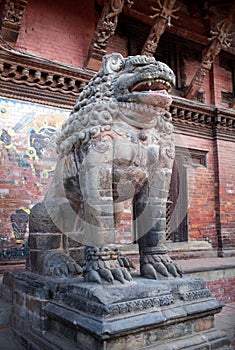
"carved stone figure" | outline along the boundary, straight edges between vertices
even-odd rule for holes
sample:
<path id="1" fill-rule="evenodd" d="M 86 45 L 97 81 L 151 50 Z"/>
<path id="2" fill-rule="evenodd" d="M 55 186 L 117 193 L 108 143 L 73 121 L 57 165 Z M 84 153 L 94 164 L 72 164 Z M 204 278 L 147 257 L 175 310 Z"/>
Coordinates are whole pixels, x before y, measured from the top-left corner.
<path id="1" fill-rule="evenodd" d="M 100 19 L 97 26 L 95 34 L 93 40 L 93 44 L 92 44 L 94 48 L 102 50 L 106 50 L 106 47 L 109 39 L 114 33 L 117 26 L 119 13 L 120 14 L 121 13 L 124 5 L 124 0 L 111 0 L 105 2 L 103 11 Z"/>
<path id="2" fill-rule="evenodd" d="M 59 231 L 79 245 L 85 246 L 84 253 L 83 270 L 84 280 L 97 282 L 118 280 L 124 283 L 133 279 L 129 273 L 130 259 L 122 257 L 115 244 L 115 215 L 120 216 L 122 202 L 128 199 L 133 199 L 133 222 L 135 238 L 139 245 L 141 275 L 148 278 L 164 279 L 182 276 L 182 270 L 168 256 L 165 244 L 166 234 L 166 204 L 175 152 L 172 137 L 173 128 L 170 114 L 168 110 L 172 100 L 168 91 L 175 83 L 175 75 L 165 63 L 156 62 L 155 58 L 146 56 L 132 56 L 124 58 L 118 53 L 104 56 L 102 69 L 94 76 L 82 92 L 70 116 L 64 123 L 57 142 L 58 161 L 53 182 L 43 203 L 37 205 L 30 211 L 30 254 L 28 268 L 37 273 L 55 276 L 64 276 L 81 272 L 80 266 L 67 255 L 61 244 L 56 245 L 51 243 L 51 236 L 59 237 Z"/>

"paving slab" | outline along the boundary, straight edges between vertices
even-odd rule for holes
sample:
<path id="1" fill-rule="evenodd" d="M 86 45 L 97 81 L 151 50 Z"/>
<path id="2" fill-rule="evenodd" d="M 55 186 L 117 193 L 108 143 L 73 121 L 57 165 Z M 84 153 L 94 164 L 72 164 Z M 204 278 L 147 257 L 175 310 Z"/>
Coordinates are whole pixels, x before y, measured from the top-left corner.
<path id="1" fill-rule="evenodd" d="M 232 349 L 235 350 L 235 302 L 233 302 L 225 305 L 222 310 L 219 314 L 215 315 L 215 325 L 216 329 L 225 331 L 231 341 L 232 345 Z"/>
<path id="2" fill-rule="evenodd" d="M 14 335 L 13 330 L 10 328 L 0 328 L 0 350 L 25 350 L 16 339 Z"/>

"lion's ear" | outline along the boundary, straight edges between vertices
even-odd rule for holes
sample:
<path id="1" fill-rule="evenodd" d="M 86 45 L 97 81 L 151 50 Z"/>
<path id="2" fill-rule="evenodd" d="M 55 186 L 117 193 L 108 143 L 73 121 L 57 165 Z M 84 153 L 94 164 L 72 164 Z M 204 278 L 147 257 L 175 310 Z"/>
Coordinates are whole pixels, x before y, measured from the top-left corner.
<path id="1" fill-rule="evenodd" d="M 111 53 L 113 54 L 105 55 L 103 58 L 103 70 L 105 74 L 115 73 L 119 72 L 123 69 L 125 61 L 123 57 L 120 53 Z"/>

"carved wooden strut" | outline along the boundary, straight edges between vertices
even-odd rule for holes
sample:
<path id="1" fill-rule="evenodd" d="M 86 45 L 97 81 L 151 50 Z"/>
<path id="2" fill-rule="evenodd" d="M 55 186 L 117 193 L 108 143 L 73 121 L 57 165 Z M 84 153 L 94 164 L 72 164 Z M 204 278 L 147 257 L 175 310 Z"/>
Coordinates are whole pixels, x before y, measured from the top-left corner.
<path id="1" fill-rule="evenodd" d="M 212 37 L 208 39 L 209 43 L 202 53 L 202 60 L 199 68 L 196 72 L 184 96 L 189 99 L 193 99 L 195 95 L 200 88 L 203 84 L 206 76 L 211 69 L 213 63 L 215 59 L 222 49 L 231 46 L 232 37 L 231 28 L 234 21 L 235 9 L 235 4 L 233 4 L 230 13 L 230 17 L 226 18 L 217 24 L 215 30 L 211 30 Z"/>
<path id="2" fill-rule="evenodd" d="M 14 43 L 18 40 L 17 39 L 21 25 L 21 19 L 27 4 L 28 0 L 15 0 L 17 1 L 10 0 L 7 0 L 3 1 L 3 11 L 1 27 L 2 37 L 5 40 Z"/>
<path id="3" fill-rule="evenodd" d="M 146 55 L 152 56 L 154 55 L 158 45 L 158 43 L 167 26 L 171 26 L 171 18 L 177 18 L 173 13 L 179 10 L 179 8 L 173 9 L 176 0 L 164 0 L 162 4 L 160 0 L 156 0 L 157 4 L 159 6 L 158 8 L 152 7 L 152 8 L 155 12 L 155 14 L 149 17 L 153 19 L 157 18 L 156 22 L 153 27 L 152 27 L 148 37 L 142 50 L 141 54 Z"/>
<path id="4" fill-rule="evenodd" d="M 90 69 L 90 60 L 95 59 L 101 60 L 104 55 L 105 55 L 108 42 L 111 36 L 113 36 L 117 27 L 119 14 L 122 12 L 124 5 L 126 1 L 128 7 L 132 7 L 133 1 L 129 0 L 106 0 L 100 17 L 97 25 L 91 45 L 89 49 L 88 57 L 86 65 Z"/>

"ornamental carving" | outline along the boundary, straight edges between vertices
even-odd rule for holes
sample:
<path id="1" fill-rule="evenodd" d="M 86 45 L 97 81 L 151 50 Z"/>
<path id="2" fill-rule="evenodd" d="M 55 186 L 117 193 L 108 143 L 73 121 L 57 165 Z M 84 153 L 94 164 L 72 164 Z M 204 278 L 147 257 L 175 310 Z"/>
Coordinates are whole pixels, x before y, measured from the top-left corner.
<path id="1" fill-rule="evenodd" d="M 114 35 L 118 22 L 118 18 L 123 9 L 125 2 L 127 6 L 130 7 L 133 5 L 134 1 L 128 0 L 106 0 L 95 32 L 88 55 L 89 57 L 98 56 L 99 60 L 106 52 L 106 48 L 108 43 L 109 38 Z"/>
<path id="2" fill-rule="evenodd" d="M 191 301 L 200 299 L 205 298 L 211 297 L 211 292 L 207 289 L 201 289 L 203 290 L 199 290 L 189 291 L 181 295 L 181 298 L 184 300 Z"/>
<path id="3" fill-rule="evenodd" d="M 186 92 L 185 97 L 191 99 L 195 98 L 199 89 L 203 85 L 206 76 L 210 70 L 214 61 L 216 56 L 220 53 L 221 49 L 229 47 L 231 44 L 232 38 L 232 34 L 230 33 L 233 21 L 233 16 L 235 9 L 235 3 L 231 9 L 231 13 L 229 17 L 220 22 L 216 24 L 216 29 L 211 31 L 212 37 L 208 39 L 210 43 L 204 50 L 202 53 L 202 60 L 199 68 L 195 74 Z"/>
<path id="4" fill-rule="evenodd" d="M 17 84 L 23 83 L 29 86 L 38 86 L 39 88 L 52 90 L 53 91 L 61 91 L 63 94 L 68 92 L 77 96 L 77 94 L 81 88 L 82 81 L 69 77 L 63 76 L 46 71 L 39 70 L 35 69 L 30 69 L 29 67 L 25 67 L 21 65 L 11 64 L 4 62 L 0 62 L 0 74 L 1 80 L 6 81 L 11 81 Z"/>
<path id="5" fill-rule="evenodd" d="M 3 21 L 5 25 L 14 24 L 19 25 L 20 22 L 22 17 L 23 11 L 23 6 L 20 6 L 19 1 L 18 3 L 10 0 L 7 0 L 5 4 L 5 8 L 3 16 Z M 27 2 L 28 1 L 25 1 L 25 5 Z"/>
<path id="6" fill-rule="evenodd" d="M 21 19 L 27 4 L 28 0 L 18 0 L 14 1 L 10 0 L 5 0 L 4 9 L 3 7 L 2 24 L 2 36 L 4 40 L 11 42 L 16 42 L 21 25 Z"/>
<path id="7" fill-rule="evenodd" d="M 162 4 L 160 0 L 156 0 L 158 6 L 157 8 L 153 6 L 151 7 L 153 11 L 154 9 L 155 14 L 148 16 L 152 19 L 156 18 L 156 22 L 152 28 L 150 33 L 142 50 L 142 54 L 153 56 L 156 50 L 161 36 L 164 32 L 166 28 L 166 26 L 171 26 L 171 18 L 179 18 L 174 15 L 174 11 L 175 12 L 179 10 L 179 8 L 173 9 L 176 0 L 164 0 Z"/>
<path id="8" fill-rule="evenodd" d="M 89 301 L 80 295 L 76 299 L 73 293 L 66 292 L 62 300 L 69 305 L 79 310 L 92 314 L 99 316 L 107 315 L 114 316 L 126 314 L 135 312 L 139 312 L 145 310 L 162 306 L 166 306 L 171 305 L 175 303 L 175 297 L 171 294 L 166 294 L 161 296 L 157 296 L 149 298 L 139 299 L 131 301 L 128 301 L 117 303 L 110 305 L 104 305 L 91 301 Z"/>

